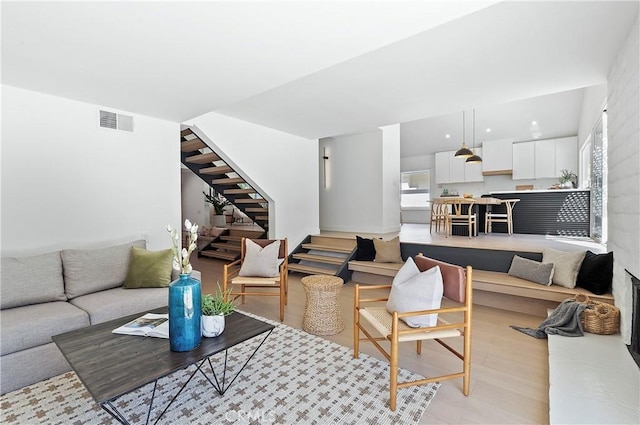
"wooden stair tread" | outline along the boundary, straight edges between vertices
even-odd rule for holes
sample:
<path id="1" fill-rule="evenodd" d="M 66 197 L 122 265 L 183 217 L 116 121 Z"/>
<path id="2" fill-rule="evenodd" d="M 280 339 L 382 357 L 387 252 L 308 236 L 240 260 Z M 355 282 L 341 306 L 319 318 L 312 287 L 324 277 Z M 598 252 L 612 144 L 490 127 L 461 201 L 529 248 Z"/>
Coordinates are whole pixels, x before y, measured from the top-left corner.
<path id="1" fill-rule="evenodd" d="M 220 236 L 220 238 L 221 240 L 232 241 L 240 243 L 242 239 L 242 236 L 235 236 L 227 235 L 224 235 Z"/>
<path id="2" fill-rule="evenodd" d="M 238 258 L 239 258 L 239 254 L 235 253 L 222 252 L 218 251 L 200 251 L 200 255 L 203 256 L 222 259 L 229 260 L 234 260 Z"/>
<path id="3" fill-rule="evenodd" d="M 208 153 L 207 153 L 195 155 L 188 157 L 184 160 L 188 163 L 199 164 L 213 163 L 212 162 L 220 160 L 219 156 L 212 152 Z"/>
<path id="4" fill-rule="evenodd" d="M 200 175 L 201 174 L 208 175 L 216 175 L 225 174 L 230 172 L 234 172 L 232 168 L 226 165 L 223 166 L 207 167 L 199 170 Z"/>
<path id="5" fill-rule="evenodd" d="M 223 194 L 247 194 L 258 193 L 253 189 L 228 189 L 224 190 Z"/>
<path id="6" fill-rule="evenodd" d="M 354 249 L 344 247 L 330 246 L 310 243 L 306 243 L 301 245 L 305 249 L 314 250 L 327 251 L 341 253 L 350 254 Z"/>
<path id="7" fill-rule="evenodd" d="M 294 253 L 293 258 L 301 260 L 305 260 L 324 263 L 340 265 L 345 261 L 345 258 L 339 257 L 333 257 L 321 255 L 302 253 Z"/>
<path id="8" fill-rule="evenodd" d="M 264 199 L 262 198 L 248 198 L 244 199 L 236 199 L 235 202 L 237 204 L 243 204 L 260 203 L 264 203 L 268 202 Z"/>
<path id="9" fill-rule="evenodd" d="M 192 129 L 186 128 L 188 129 L 181 130 L 181 137 L 185 137 L 189 135 L 193 134 L 191 130 Z"/>
<path id="10" fill-rule="evenodd" d="M 268 213 L 268 208 L 247 208 L 243 211 L 247 213 L 249 212 L 256 213 Z"/>
<path id="11" fill-rule="evenodd" d="M 288 266 L 289 271 L 293 271 L 305 273 L 310 274 L 321 274 L 334 275 L 337 269 L 309 266 L 302 265 L 295 263 L 290 263 Z"/>
<path id="12" fill-rule="evenodd" d="M 195 139 L 191 139 L 184 141 L 182 141 L 180 145 L 182 153 L 183 152 L 191 152 L 196 151 L 200 149 L 206 148 L 207 146 L 203 141 L 198 138 L 193 138 Z"/>
<path id="13" fill-rule="evenodd" d="M 233 184 L 244 183 L 244 179 L 238 177 L 235 177 L 231 178 L 215 179 L 210 182 L 213 184 L 218 184 L 223 185 L 227 184 L 229 185 Z"/>
<path id="14" fill-rule="evenodd" d="M 256 216 L 252 219 L 255 221 L 268 221 L 268 216 Z"/>
<path id="15" fill-rule="evenodd" d="M 217 242 L 215 243 L 211 243 L 207 246 L 214 248 L 225 249 L 231 251 L 235 251 L 240 252 L 241 248 L 239 244 L 225 243 L 221 242 Z"/>

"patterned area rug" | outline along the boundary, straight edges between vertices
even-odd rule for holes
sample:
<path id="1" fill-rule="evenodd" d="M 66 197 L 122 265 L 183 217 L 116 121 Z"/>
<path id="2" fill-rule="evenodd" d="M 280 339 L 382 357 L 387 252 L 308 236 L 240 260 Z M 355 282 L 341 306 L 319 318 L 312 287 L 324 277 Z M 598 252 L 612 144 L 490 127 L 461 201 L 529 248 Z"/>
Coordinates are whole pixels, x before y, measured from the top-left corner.
<path id="1" fill-rule="evenodd" d="M 388 408 L 388 364 L 361 353 L 359 359 L 354 359 L 350 349 L 291 327 L 260 318 L 277 326 L 228 391 L 221 397 L 199 372 L 160 420 L 162 424 L 323 424 L 331 423 L 402 424 L 418 423 L 434 396 L 439 384 L 409 387 L 399 390 L 397 410 L 392 413 Z M 72 371 L 7 394 L 0 398 L 0 424 L 111 424 L 117 422 L 96 404 Z M 115 404 L 131 423 L 144 423 L 154 384 L 150 384 L 116 400 Z M 150 423 L 152 423 L 194 369 L 193 366 L 159 380 Z M 229 350 L 227 377 L 234 376 L 264 337 L 259 336 Z M 224 359 L 224 353 L 212 357 L 212 363 L 219 377 Z M 400 377 L 404 380 L 421 378 L 416 374 L 400 369 Z"/>

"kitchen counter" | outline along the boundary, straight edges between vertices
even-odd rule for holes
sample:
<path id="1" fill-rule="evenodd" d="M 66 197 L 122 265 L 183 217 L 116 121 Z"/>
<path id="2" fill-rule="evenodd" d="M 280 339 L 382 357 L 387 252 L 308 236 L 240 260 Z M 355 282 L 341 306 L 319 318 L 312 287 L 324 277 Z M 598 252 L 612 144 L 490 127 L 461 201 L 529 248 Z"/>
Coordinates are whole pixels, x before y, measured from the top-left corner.
<path id="1" fill-rule="evenodd" d="M 494 194 L 517 193 L 544 193 L 569 192 L 573 192 L 590 191 L 590 189 L 539 189 L 537 190 L 522 190 L 500 191 L 493 191 L 488 194 L 492 195 Z"/>
<path id="2" fill-rule="evenodd" d="M 492 197 L 500 199 L 521 199 L 515 205 L 513 211 L 513 219 L 514 233 L 565 236 L 590 237 L 590 197 L 591 193 L 589 189 L 558 189 L 551 190 L 496 191 L 482 197 Z M 502 223 L 497 223 L 493 225 L 493 232 L 506 232 L 506 226 Z M 481 207 L 479 219 L 480 230 L 484 228 L 484 212 Z M 493 207 L 494 212 L 501 213 L 503 207 Z"/>

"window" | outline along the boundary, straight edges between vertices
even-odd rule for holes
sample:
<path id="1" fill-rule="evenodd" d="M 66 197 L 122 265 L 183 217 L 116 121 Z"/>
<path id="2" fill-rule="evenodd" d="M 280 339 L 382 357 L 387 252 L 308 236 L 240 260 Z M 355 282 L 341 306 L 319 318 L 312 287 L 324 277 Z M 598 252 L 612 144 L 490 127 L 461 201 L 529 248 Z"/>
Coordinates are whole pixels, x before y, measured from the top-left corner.
<path id="1" fill-rule="evenodd" d="M 591 237 L 603 244 L 607 242 L 607 114 L 605 110 L 593 131 L 592 138 L 591 190 L 591 214 L 592 218 L 591 227 Z"/>
<path id="2" fill-rule="evenodd" d="M 580 151 L 580 187 L 586 189 L 591 188 L 592 154 L 592 150 L 591 135 L 589 135 L 586 142 L 583 145 Z"/>
<path id="3" fill-rule="evenodd" d="M 423 170 L 423 171 L 401 172 L 401 208 L 410 208 L 414 207 L 427 208 L 430 197 L 430 170 Z"/>

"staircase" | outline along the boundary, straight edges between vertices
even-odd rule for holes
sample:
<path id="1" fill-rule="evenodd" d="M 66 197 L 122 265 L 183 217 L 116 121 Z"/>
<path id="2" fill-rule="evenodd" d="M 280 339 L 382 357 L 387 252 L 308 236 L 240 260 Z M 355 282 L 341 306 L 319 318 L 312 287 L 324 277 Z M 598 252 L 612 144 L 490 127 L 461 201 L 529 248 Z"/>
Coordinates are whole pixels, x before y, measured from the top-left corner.
<path id="1" fill-rule="evenodd" d="M 269 208 L 268 201 L 252 185 L 205 142 L 206 136 L 202 135 L 197 128 L 189 127 L 181 130 L 181 160 L 183 164 L 210 186 L 225 197 L 235 208 L 243 213 L 257 226 L 258 230 L 252 229 L 245 229 L 241 230 L 231 229 L 213 240 L 199 252 L 199 256 L 204 256 L 229 260 L 234 260 L 240 257 L 240 241 L 243 236 L 254 238 L 266 238 L 269 225 Z"/>
<path id="2" fill-rule="evenodd" d="M 264 231 L 259 231 L 232 227 L 228 229 L 217 238 L 213 238 L 208 244 L 198 251 L 198 257 L 205 257 L 221 259 L 229 261 L 233 261 L 239 258 L 241 254 L 241 241 L 243 237 L 254 239 L 264 238 L 266 236 Z"/>
<path id="3" fill-rule="evenodd" d="M 348 268 L 348 262 L 355 256 L 356 244 L 355 239 L 351 239 L 316 235 L 309 235 L 303 241 L 290 255 L 288 268 L 290 272 L 296 272 L 304 274 L 325 274 L 339 276 L 346 282 L 350 279 L 351 273 Z"/>

